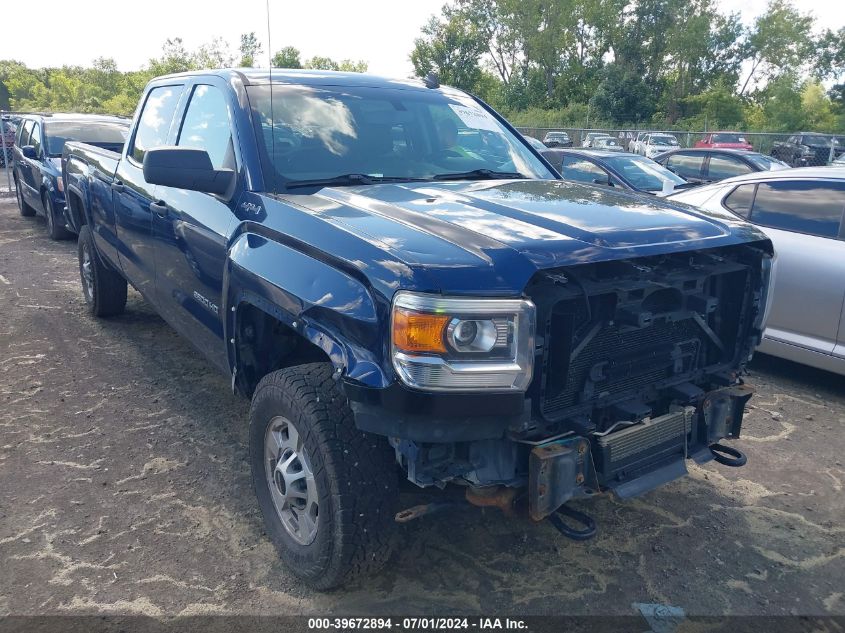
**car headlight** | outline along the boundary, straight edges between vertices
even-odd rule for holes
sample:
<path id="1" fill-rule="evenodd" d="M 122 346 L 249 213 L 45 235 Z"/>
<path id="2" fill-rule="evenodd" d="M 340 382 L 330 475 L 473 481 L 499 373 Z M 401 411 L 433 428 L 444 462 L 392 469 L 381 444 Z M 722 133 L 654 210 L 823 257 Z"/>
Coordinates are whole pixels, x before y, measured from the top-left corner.
<path id="1" fill-rule="evenodd" d="M 396 294 L 393 303 L 391 326 L 391 339 L 393 366 L 402 382 L 410 387 L 429 390 L 526 390 L 532 378 L 534 351 L 535 306 L 531 301 L 519 299 L 478 299 L 436 296 L 402 291 Z"/>

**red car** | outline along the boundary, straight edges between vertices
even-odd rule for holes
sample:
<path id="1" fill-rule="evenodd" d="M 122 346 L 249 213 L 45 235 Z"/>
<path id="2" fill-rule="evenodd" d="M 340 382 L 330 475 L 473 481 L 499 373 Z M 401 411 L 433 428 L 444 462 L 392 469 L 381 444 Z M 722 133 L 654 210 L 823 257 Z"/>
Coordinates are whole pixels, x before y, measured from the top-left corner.
<path id="1" fill-rule="evenodd" d="M 713 132 L 705 134 L 702 140 L 696 142 L 694 147 L 699 148 L 725 148 L 746 150 L 753 151 L 753 146 L 747 141 L 742 133 L 732 132 Z"/>

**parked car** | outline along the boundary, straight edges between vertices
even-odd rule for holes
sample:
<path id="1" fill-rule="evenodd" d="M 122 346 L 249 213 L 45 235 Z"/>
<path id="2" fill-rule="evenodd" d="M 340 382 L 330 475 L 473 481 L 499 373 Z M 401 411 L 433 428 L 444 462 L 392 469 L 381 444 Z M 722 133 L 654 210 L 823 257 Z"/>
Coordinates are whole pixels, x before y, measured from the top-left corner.
<path id="1" fill-rule="evenodd" d="M 836 137 L 814 133 L 800 133 L 790 136 L 786 141 L 774 142 L 771 152 L 772 156 L 794 167 L 805 166 L 816 166 L 825 165 L 845 152 L 845 148 Z"/>
<path id="2" fill-rule="evenodd" d="M 609 186 L 657 195 L 665 195 L 679 188 L 691 186 L 685 180 L 651 160 L 635 154 L 595 149 L 546 149 L 542 154 L 555 168 L 565 180 Z"/>
<path id="3" fill-rule="evenodd" d="M 572 147 L 572 142 L 567 132 L 559 131 L 550 131 L 544 136 L 543 143 L 545 147 Z"/>
<path id="4" fill-rule="evenodd" d="M 629 140 L 628 149 L 629 153 L 641 154 L 640 145 L 645 136 L 647 136 L 648 132 L 638 132 L 635 138 L 630 141 Z"/>
<path id="5" fill-rule="evenodd" d="M 595 140 L 599 138 L 610 138 L 610 135 L 606 133 L 601 133 L 591 132 L 587 133 L 582 143 L 582 148 L 588 148 L 592 147 Z"/>
<path id="6" fill-rule="evenodd" d="M 830 164 L 833 166 L 845 166 L 845 153 L 838 155 L 838 157 Z"/>
<path id="7" fill-rule="evenodd" d="M 623 152 L 625 151 L 623 147 L 617 139 L 612 137 L 598 137 L 593 142 L 593 148 L 613 152 Z"/>
<path id="8" fill-rule="evenodd" d="M 711 149 L 719 148 L 722 149 L 733 149 L 753 151 L 753 145 L 747 141 L 743 134 L 736 132 L 712 132 L 706 134 L 703 138 L 694 144 L 694 148 Z"/>
<path id="9" fill-rule="evenodd" d="M 800 168 L 781 171 L 752 173 L 686 192 L 678 192 L 670 199 L 699 206 L 709 213 L 735 216 L 752 222 L 771 238 L 777 253 L 775 268 L 772 305 L 760 351 L 840 374 L 845 374 L 845 252 L 845 168 Z"/>
<path id="10" fill-rule="evenodd" d="M 535 149 L 541 152 L 548 148 L 544 143 L 537 139 L 533 137 L 529 136 L 524 136 L 525 140 Z"/>
<path id="11" fill-rule="evenodd" d="M 427 81 L 385 79 L 361 74 L 255 69 L 200 71 L 154 79 L 144 90 L 128 142 L 120 153 L 80 143 L 66 143 L 64 169 L 69 206 L 80 225 L 78 253 L 83 296 L 94 316 L 118 315 L 125 309 L 127 282 L 228 376 L 234 390 L 252 398 L 249 437 L 253 481 L 268 535 L 291 570 L 312 585 L 324 589 L 378 568 L 390 555 L 390 526 L 418 515 L 416 508 L 396 514 L 398 473 L 422 488 L 462 485 L 467 501 L 488 506 L 493 494 L 506 508 L 523 492 L 535 521 L 563 512 L 584 529 L 555 523 L 563 534 L 584 539 L 596 531 L 591 519 L 564 504 L 605 489 L 630 498 L 685 474 L 687 459 L 744 462 L 741 453 L 718 442 L 740 434 L 744 404 L 752 393 L 739 377 L 761 335 L 772 250 L 764 235 L 739 218 L 712 219 L 692 208 L 559 179 L 503 119 L 468 94 Z M 460 147 L 460 129 L 479 129 L 497 136 L 484 157 Z"/>
<path id="12" fill-rule="evenodd" d="M 64 185 L 61 175 L 61 159 L 63 147 L 66 141 L 85 141 L 106 149 L 119 150 L 124 143 L 128 129 L 128 120 L 98 115 L 61 114 L 47 115 L 24 115 L 18 128 L 13 155 L 13 174 L 20 213 L 24 216 L 33 216 L 38 212 L 44 215 L 49 236 L 53 239 L 65 239 L 72 236 L 64 213 L 65 197 Z"/>
<path id="13" fill-rule="evenodd" d="M 720 149 L 706 149 L 686 148 L 658 154 L 654 160 L 690 182 L 700 184 L 722 180 L 747 173 L 765 171 L 776 171 L 789 168 L 788 164 L 763 154 L 742 150 Z"/>
<path id="14" fill-rule="evenodd" d="M 653 133 L 645 136 L 640 145 L 640 154 L 648 158 L 653 158 L 662 153 L 673 149 L 679 147 L 678 139 L 673 135 L 662 133 Z"/>

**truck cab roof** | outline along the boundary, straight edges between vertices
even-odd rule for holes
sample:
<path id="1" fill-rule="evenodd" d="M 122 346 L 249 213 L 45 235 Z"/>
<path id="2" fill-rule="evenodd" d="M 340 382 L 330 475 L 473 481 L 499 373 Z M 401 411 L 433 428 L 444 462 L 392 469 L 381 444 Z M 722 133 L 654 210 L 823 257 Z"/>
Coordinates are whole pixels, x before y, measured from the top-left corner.
<path id="1" fill-rule="evenodd" d="M 178 73 L 156 78 L 155 82 L 176 78 L 187 78 L 201 76 L 215 76 L 229 80 L 238 79 L 245 85 L 278 84 L 364 87 L 421 90 L 438 90 L 448 93 L 458 93 L 461 92 L 447 86 L 439 86 L 435 88 L 428 88 L 422 80 L 417 78 L 401 79 L 385 77 L 373 74 L 353 72 L 307 69 L 279 69 L 231 68 Z"/>

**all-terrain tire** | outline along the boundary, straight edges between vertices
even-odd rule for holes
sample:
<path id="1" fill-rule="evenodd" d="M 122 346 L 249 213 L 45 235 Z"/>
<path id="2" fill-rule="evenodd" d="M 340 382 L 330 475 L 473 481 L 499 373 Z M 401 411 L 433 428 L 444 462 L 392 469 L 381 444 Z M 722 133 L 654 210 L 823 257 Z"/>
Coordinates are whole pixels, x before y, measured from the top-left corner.
<path id="1" fill-rule="evenodd" d="M 80 277 L 85 301 L 92 315 L 98 317 L 106 317 L 120 314 L 124 311 L 127 299 L 127 282 L 120 274 L 104 265 L 97 252 L 92 233 L 87 224 L 81 228 L 78 240 L 78 254 Z"/>
<path id="2" fill-rule="evenodd" d="M 28 217 L 33 217 L 36 213 L 35 209 L 25 202 L 21 190 L 21 185 L 19 181 L 15 178 L 15 184 L 17 201 L 19 210 L 21 216 Z"/>
<path id="3" fill-rule="evenodd" d="M 385 438 L 361 432 L 355 425 L 352 412 L 339 382 L 334 379 L 330 363 L 312 363 L 271 372 L 260 381 L 253 395 L 250 413 L 250 452 L 253 481 L 268 535 L 275 545 L 282 560 L 292 572 L 313 588 L 326 590 L 376 572 L 385 564 L 391 553 L 395 514 L 398 502 L 398 472 L 393 452 Z M 289 420 L 296 428 L 313 474 L 319 506 L 316 534 L 308 545 L 297 542 L 282 522 L 271 488 L 268 472 L 275 460 L 268 457 L 266 442 L 269 428 L 280 419 Z"/>
<path id="4" fill-rule="evenodd" d="M 51 240 L 68 240 L 73 234 L 64 227 L 64 217 L 58 218 L 49 195 L 45 191 L 42 195 L 42 202 L 45 212 L 47 231 Z"/>

